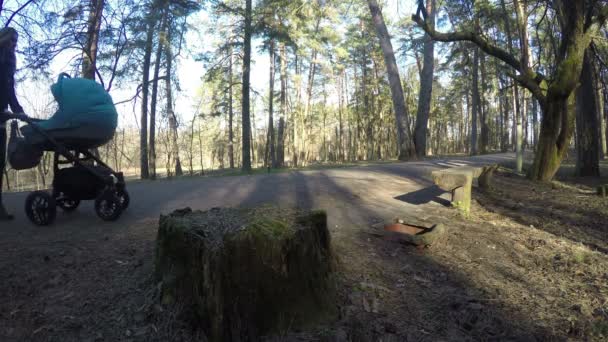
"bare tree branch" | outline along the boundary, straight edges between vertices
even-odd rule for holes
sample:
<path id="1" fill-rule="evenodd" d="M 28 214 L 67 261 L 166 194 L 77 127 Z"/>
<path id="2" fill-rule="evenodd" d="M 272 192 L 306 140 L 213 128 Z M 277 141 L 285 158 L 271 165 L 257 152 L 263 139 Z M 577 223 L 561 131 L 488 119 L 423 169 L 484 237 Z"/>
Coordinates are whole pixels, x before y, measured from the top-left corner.
<path id="1" fill-rule="evenodd" d="M 438 32 L 418 15 L 413 15 L 412 20 L 418 24 L 433 40 L 444 42 L 468 41 L 476 45 L 489 55 L 493 56 L 502 61 L 520 73 L 518 76 L 511 76 L 522 85 L 531 91 L 539 101 L 544 102 L 545 96 L 539 84 L 546 78 L 541 74 L 528 70 L 524 70 L 520 60 L 505 50 L 491 43 L 480 34 L 476 32 L 470 31 L 451 32 L 447 33 Z"/>
<path id="2" fill-rule="evenodd" d="M 115 106 L 120 104 L 127 103 L 132 101 L 138 97 L 143 87 L 143 84 L 139 84 L 137 87 L 136 92 L 136 94 L 132 97 L 126 100 L 121 101 L 114 103 Z M 148 81 L 148 84 L 160 81 L 161 80 L 166 80 L 167 78 L 167 76 L 165 75 L 163 76 L 159 76 L 159 77 Z"/>
<path id="3" fill-rule="evenodd" d="M 12 20 L 17 14 L 31 3 L 35 0 L 29 0 L 27 1 L 15 11 L 14 11 L 5 24 L 5 27 L 9 27 L 8 26 Z"/>
<path id="4" fill-rule="evenodd" d="M 476 32 L 467 31 L 444 33 L 438 32 L 419 16 L 414 14 L 411 19 L 418 24 L 433 40 L 444 42 L 467 41 L 471 42 L 480 47 L 485 52 L 503 61 L 518 71 L 522 71 L 520 62 L 517 58 L 501 48 L 492 44 Z"/>

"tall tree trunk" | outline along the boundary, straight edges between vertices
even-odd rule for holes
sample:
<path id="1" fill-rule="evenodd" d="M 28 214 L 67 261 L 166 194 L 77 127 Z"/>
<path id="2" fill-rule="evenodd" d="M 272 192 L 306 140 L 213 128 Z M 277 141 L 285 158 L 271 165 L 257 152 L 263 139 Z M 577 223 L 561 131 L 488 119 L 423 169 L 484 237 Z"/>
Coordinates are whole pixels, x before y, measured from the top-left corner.
<path id="1" fill-rule="evenodd" d="M 82 77 L 88 79 L 95 80 L 96 70 L 97 72 L 96 63 L 97 59 L 98 43 L 104 6 L 104 0 L 90 0 L 89 5 L 89 16 L 87 26 L 87 37 L 82 55 Z M 99 151 L 97 147 L 90 150 L 93 155 L 99 158 Z"/>
<path id="2" fill-rule="evenodd" d="M 194 141 L 194 126 L 197 116 L 198 115 L 194 115 L 192 119 L 191 125 L 190 127 L 189 148 L 189 159 L 188 157 L 189 164 L 189 168 L 190 176 L 194 176 L 194 166 L 193 162 L 194 158 L 194 151 L 193 147 Z M 204 174 L 203 172 L 200 173 Z"/>
<path id="3" fill-rule="evenodd" d="M 339 117 L 338 128 L 339 132 L 338 133 L 338 148 L 339 160 L 344 163 L 345 159 L 344 147 L 343 136 L 343 113 L 345 105 L 344 97 L 345 87 L 344 85 L 345 81 L 345 71 L 342 71 L 341 75 L 340 75 L 338 80 L 339 88 L 338 92 L 339 100 L 339 106 L 338 111 Z"/>
<path id="4" fill-rule="evenodd" d="M 228 148 L 229 156 L 230 168 L 234 169 L 235 165 L 234 164 L 234 140 L 233 121 L 234 117 L 233 106 L 233 79 L 234 81 L 233 74 L 233 53 L 231 48 L 229 51 L 230 56 L 229 59 L 229 70 L 228 74 L 229 80 L 228 79 L 229 87 L 229 92 L 228 96 L 229 98 L 228 102 L 229 116 L 229 124 L 228 128 L 229 132 L 229 144 Z"/>
<path id="5" fill-rule="evenodd" d="M 528 18 L 526 10 L 526 0 L 514 0 L 514 2 L 518 24 L 518 29 L 520 41 L 521 57 L 521 61 L 522 69 L 525 71 L 529 70 L 530 66 L 530 57 L 527 28 L 528 22 Z M 523 112 L 525 112 L 525 108 L 521 110 L 517 107 L 516 114 L 516 168 L 517 172 L 522 172 L 523 166 L 523 131 L 522 122 Z M 525 100 L 524 102 L 524 108 L 525 106 Z M 525 89 L 524 92 L 524 97 L 525 95 Z"/>
<path id="6" fill-rule="evenodd" d="M 510 148 L 511 143 L 510 134 L 510 130 L 509 119 L 511 110 L 516 110 L 512 106 L 510 100 L 509 93 L 505 90 L 504 97 L 504 104 L 503 127 L 503 137 L 504 143 L 502 152 L 507 152 Z M 505 87 L 509 84 L 508 83 L 504 83 Z"/>
<path id="7" fill-rule="evenodd" d="M 420 76 L 420 91 L 418 99 L 418 105 L 416 123 L 414 134 L 414 141 L 417 157 L 423 157 L 426 155 L 427 147 L 427 137 L 429 116 L 432 96 L 432 92 L 434 73 L 434 42 L 428 34 L 425 34 L 424 48 L 423 53 L 423 65 Z M 426 8 L 428 15 L 427 21 L 433 28 L 435 24 L 435 0 L 428 0 L 426 4 Z"/>
<path id="8" fill-rule="evenodd" d="M 368 79 L 368 70 L 367 66 L 368 62 L 368 55 L 364 49 L 360 62 L 362 62 L 360 66 L 362 71 L 361 86 L 361 91 L 363 99 L 363 109 L 364 117 L 367 121 L 367 125 L 365 127 L 365 145 L 361 144 L 362 148 L 365 146 L 365 159 L 370 161 L 373 148 L 371 138 L 372 133 L 371 124 L 371 113 L 373 113 L 370 107 L 368 93 L 367 89 Z M 363 40 L 363 29 L 362 31 L 361 37 Z M 360 128 L 363 130 L 363 126 Z M 363 23 L 361 25 L 363 28 Z"/>
<path id="9" fill-rule="evenodd" d="M 379 146 L 383 143 L 381 139 L 381 135 L 383 119 L 383 115 L 382 100 L 380 96 L 381 92 L 380 81 L 381 77 L 380 75 L 378 63 L 374 60 L 373 66 L 374 74 L 373 72 L 374 79 L 375 93 L 372 100 L 374 104 L 374 109 L 373 113 L 378 115 L 374 115 L 374 126 L 377 126 L 375 130 L 378 133 L 374 133 L 373 141 L 372 142 L 376 145 L 374 146 L 375 152 L 375 157 L 378 161 L 382 159 L 381 147 Z"/>
<path id="10" fill-rule="evenodd" d="M 580 81 L 581 84 L 576 92 L 576 131 L 577 153 L 576 176 L 588 176 L 599 177 L 600 173 L 599 166 L 600 147 L 598 114 L 597 110 L 598 106 L 596 100 L 594 68 L 590 48 L 585 51 L 583 66 Z"/>
<path id="11" fill-rule="evenodd" d="M 90 0 L 89 17 L 87 27 L 87 39 L 84 47 L 82 63 L 82 77 L 85 78 L 94 80 L 96 72 L 96 65 L 99 34 L 101 25 L 104 6 L 104 0 Z"/>
<path id="12" fill-rule="evenodd" d="M 166 85 L 167 107 L 168 122 L 170 127 L 172 156 L 174 160 L 175 174 L 177 176 L 183 175 L 183 171 L 180 158 L 179 151 L 178 139 L 177 118 L 173 108 L 172 85 L 172 72 L 173 56 L 171 46 L 171 28 L 168 28 L 166 36 L 165 52 L 166 58 L 166 66 L 167 70 L 166 75 Z"/>
<path id="13" fill-rule="evenodd" d="M 310 112 L 311 110 L 312 94 L 316 72 L 316 64 L 317 52 L 318 51 L 314 50 L 311 56 L 311 60 L 309 70 L 308 80 L 306 92 L 307 96 L 305 108 L 303 117 L 302 140 L 302 148 L 303 152 L 308 153 L 310 149 L 310 145 L 306 139 L 311 139 L 312 135 L 313 119 Z M 304 136 L 304 132 L 306 132 L 306 137 Z M 304 159 L 301 161 L 306 162 Z"/>
<path id="14" fill-rule="evenodd" d="M 522 138 L 523 142 L 522 143 L 522 154 L 526 151 L 524 150 L 528 147 L 529 135 L 528 129 L 529 123 L 528 110 L 529 100 L 527 96 L 526 98 L 526 93 L 525 88 L 522 95 L 522 129 L 523 127 Z"/>
<path id="15" fill-rule="evenodd" d="M 488 106 L 487 105 L 485 95 L 487 87 L 487 77 L 486 68 L 485 57 L 482 53 L 479 57 L 480 59 L 481 82 L 480 105 L 480 140 L 479 149 L 482 154 L 488 153 L 488 148 L 490 141 Z"/>
<path id="16" fill-rule="evenodd" d="M 605 155 L 608 159 L 608 90 L 605 86 L 602 91 L 602 96 L 603 102 L 602 113 L 604 120 L 604 125 L 601 133 L 604 137 L 604 141 L 606 141 L 607 149 Z"/>
<path id="17" fill-rule="evenodd" d="M 277 142 L 277 167 L 284 167 L 285 159 L 285 120 L 287 113 L 287 76 L 286 57 L 285 44 L 281 42 L 279 47 L 280 67 L 280 84 L 281 82 L 280 96 L 281 114 L 280 114 L 278 131 Z"/>
<path id="18" fill-rule="evenodd" d="M 604 115 L 604 102 L 602 94 L 601 75 L 600 71 L 594 68 L 595 82 L 595 90 L 597 110 L 598 129 L 597 129 L 599 137 L 600 142 L 600 159 L 606 159 L 607 148 L 608 148 L 605 134 L 604 134 L 606 127 L 606 123 Z"/>
<path id="19" fill-rule="evenodd" d="M 465 92 L 466 104 L 466 108 L 464 124 L 465 136 L 465 151 L 467 154 L 471 154 L 471 126 L 469 123 L 472 114 L 471 101 L 472 103 L 470 94 L 472 88 L 468 87 Z"/>
<path id="20" fill-rule="evenodd" d="M 167 22 L 167 16 L 164 12 L 161 27 L 161 33 L 159 36 L 158 45 L 155 60 L 151 98 L 149 123 L 150 127 L 149 131 L 149 159 L 150 179 L 156 179 L 156 150 L 155 146 L 156 138 L 156 114 L 157 100 L 159 76 L 162 53 L 166 38 L 162 35 L 165 33 Z"/>
<path id="21" fill-rule="evenodd" d="M 499 103 L 498 123 L 499 133 L 500 134 L 499 139 L 499 147 L 502 152 L 506 151 L 505 150 L 506 141 L 504 137 L 505 131 L 505 116 L 506 108 L 503 93 L 501 90 L 503 86 L 499 76 L 499 72 L 497 68 L 497 80 L 499 90 L 497 95 Z"/>
<path id="22" fill-rule="evenodd" d="M 198 125 L 198 136 L 199 156 L 199 161 L 201 168 L 201 174 L 204 174 L 204 163 L 203 146 L 202 135 L 201 137 L 202 129 L 201 125 L 203 121 L 204 120 L 199 120 Z"/>
<path id="23" fill-rule="evenodd" d="M 354 146 L 355 160 L 359 161 L 363 159 L 362 158 L 360 153 L 360 149 L 361 141 L 360 143 L 361 135 L 361 129 L 362 131 L 361 122 L 361 112 L 360 97 L 360 93 L 356 91 L 354 96 L 355 98 L 355 113 L 356 117 L 355 120 L 356 128 L 355 126 Z M 355 87 L 358 87 L 358 83 L 360 79 L 357 76 L 357 69 L 355 66 L 354 75 L 354 81 Z"/>
<path id="24" fill-rule="evenodd" d="M 292 148 L 292 158 L 291 162 L 293 167 L 297 167 L 298 163 L 300 147 L 300 140 L 298 131 L 300 126 L 301 105 L 302 87 L 301 67 L 299 62 L 299 58 L 296 49 L 294 52 L 295 84 L 295 96 L 296 100 L 295 109 L 291 111 L 291 116 Z"/>
<path id="25" fill-rule="evenodd" d="M 385 22 L 381 11 L 376 0 L 368 0 L 368 3 L 374 25 L 376 29 L 377 33 L 383 53 L 388 75 L 392 97 L 394 114 L 396 119 L 398 148 L 400 160 L 406 160 L 415 156 L 415 150 L 409 130 L 410 124 L 402 87 L 393 49 Z"/>
<path id="26" fill-rule="evenodd" d="M 148 148 L 148 99 L 149 73 L 153 43 L 153 35 L 155 26 L 154 7 L 151 7 L 148 16 L 147 23 L 146 44 L 145 42 L 142 78 L 142 97 L 141 112 L 140 135 L 140 177 L 143 179 L 149 179 Z"/>
<path id="27" fill-rule="evenodd" d="M 272 165 L 273 168 L 277 168 L 277 163 L 275 151 L 274 128 L 273 110 L 274 96 L 275 63 L 274 41 L 270 40 L 269 53 L 270 62 L 269 91 L 269 114 L 268 129 L 267 146 L 269 154 L 269 158 L 267 158 L 267 165 Z"/>
<path id="28" fill-rule="evenodd" d="M 322 147 L 323 156 L 319 156 L 319 158 L 326 162 L 328 161 L 328 151 L 327 136 L 326 132 L 327 124 L 326 126 L 327 116 L 327 95 L 326 88 L 324 85 L 323 90 L 323 95 L 324 97 L 322 107 L 323 126 L 322 127 L 323 142 Z"/>
<path id="29" fill-rule="evenodd" d="M 257 132 L 255 124 L 256 124 L 255 113 L 255 101 L 254 101 L 250 103 L 250 107 L 251 119 L 250 118 L 251 126 L 251 157 L 252 165 L 255 165 L 254 166 L 258 164 L 259 155 L 257 154 L 256 141 L 257 138 L 255 134 Z"/>
<path id="30" fill-rule="evenodd" d="M 516 123 L 519 111 L 519 93 L 517 85 L 514 82 L 513 89 L 513 102 L 512 106 L 513 112 L 513 126 L 511 131 L 512 145 L 517 151 L 517 123 Z M 503 10 L 504 14 L 504 21 L 506 32 L 508 48 L 509 52 L 513 53 L 513 41 L 510 23 L 511 14 L 512 12 L 507 11 L 505 1 L 501 0 L 501 6 Z"/>
<path id="31" fill-rule="evenodd" d="M 479 82 L 478 83 L 479 73 L 479 50 L 476 46 L 474 49 L 474 57 L 472 69 L 472 113 L 471 136 L 471 155 L 477 155 L 478 153 L 477 145 L 478 131 L 478 126 L 477 126 L 479 114 L 480 107 Z"/>
<path id="32" fill-rule="evenodd" d="M 251 172 L 251 132 L 250 109 L 250 74 L 251 52 L 252 18 L 252 0 L 246 0 L 246 7 L 244 17 L 244 39 L 242 75 L 242 170 L 246 172 Z"/>
<path id="33" fill-rule="evenodd" d="M 459 98 L 460 115 L 460 119 L 458 121 L 459 143 L 459 152 L 465 152 L 466 148 L 464 147 L 466 146 L 465 139 L 466 134 L 465 133 L 465 120 L 466 112 L 464 106 L 464 104 L 465 100 L 464 102 L 461 95 Z"/>
<path id="34" fill-rule="evenodd" d="M 516 168 L 517 172 L 522 172 L 523 163 L 522 136 L 521 110 L 519 94 L 519 88 L 514 81 L 513 88 L 513 104 L 514 112 L 513 133 L 514 141 L 516 156 Z"/>
<path id="35" fill-rule="evenodd" d="M 535 148 L 538 143 L 538 102 L 536 99 L 532 98 L 532 127 L 533 125 L 532 134 L 533 135 L 532 140 Z"/>

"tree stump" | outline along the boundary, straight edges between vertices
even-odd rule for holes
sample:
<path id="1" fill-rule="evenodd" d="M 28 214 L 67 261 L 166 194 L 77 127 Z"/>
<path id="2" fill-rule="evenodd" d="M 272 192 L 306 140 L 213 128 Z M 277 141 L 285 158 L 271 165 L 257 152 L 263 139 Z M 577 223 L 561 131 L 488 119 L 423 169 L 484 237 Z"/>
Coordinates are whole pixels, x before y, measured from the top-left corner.
<path id="1" fill-rule="evenodd" d="M 335 285 L 333 279 L 333 260 L 325 211 L 306 212 L 294 209 L 264 207 L 255 209 L 216 208 L 206 211 L 179 210 L 167 216 L 161 216 L 158 233 L 155 266 L 156 277 L 162 284 L 161 297 L 164 304 L 177 302 L 184 305 L 191 305 L 195 313 L 195 322 L 206 334 L 210 341 L 257 341 L 262 335 L 275 333 L 290 328 L 307 326 L 333 317 L 335 313 Z"/>

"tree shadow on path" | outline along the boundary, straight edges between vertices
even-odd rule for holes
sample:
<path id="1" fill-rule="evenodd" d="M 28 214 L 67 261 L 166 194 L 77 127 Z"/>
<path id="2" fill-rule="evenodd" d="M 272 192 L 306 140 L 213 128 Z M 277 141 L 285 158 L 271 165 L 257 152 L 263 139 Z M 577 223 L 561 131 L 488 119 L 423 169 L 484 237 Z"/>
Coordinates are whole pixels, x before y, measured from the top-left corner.
<path id="1" fill-rule="evenodd" d="M 532 341 L 537 340 L 557 340 L 556 336 L 534 324 L 535 319 L 524 315 L 516 308 L 496 298 L 491 289 L 481 288 L 453 264 L 445 264 L 441 258 L 436 258 L 431 250 L 424 253 L 398 242 L 385 240 L 373 237 L 368 233 L 370 225 L 399 213 L 405 212 L 413 207 L 392 198 L 379 199 L 370 194 L 377 190 L 373 188 L 362 189 L 354 188 L 343 180 L 339 184 L 324 172 L 308 173 L 297 172 L 289 176 L 293 192 L 291 201 L 276 195 L 272 188 L 278 186 L 271 180 L 256 177 L 254 187 L 248 197 L 241 202 L 242 207 L 270 203 L 281 205 L 294 204 L 303 209 L 323 209 L 327 211 L 334 250 L 340 260 L 339 268 L 341 292 L 339 305 L 341 314 L 339 322 L 328 323 L 322 330 L 345 331 L 349 341 L 375 341 L 391 339 L 398 341 L 426 341 L 449 340 L 467 341 L 492 340 Z M 370 196 L 360 196 L 358 191 L 367 192 Z"/>

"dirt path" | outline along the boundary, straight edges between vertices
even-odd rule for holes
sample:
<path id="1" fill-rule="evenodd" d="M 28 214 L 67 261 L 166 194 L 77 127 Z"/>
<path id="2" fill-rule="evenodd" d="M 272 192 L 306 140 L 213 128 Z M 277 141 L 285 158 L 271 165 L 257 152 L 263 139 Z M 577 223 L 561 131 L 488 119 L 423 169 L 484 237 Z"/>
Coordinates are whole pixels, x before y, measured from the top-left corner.
<path id="1" fill-rule="evenodd" d="M 59 213 L 55 225 L 45 228 L 31 226 L 20 209 L 26 194 L 8 194 L 7 205 L 19 217 L 13 223 L 0 225 L 0 272 L 4 279 L 0 285 L 0 341 L 160 341 L 193 339 L 189 329 L 166 317 L 173 312 L 155 304 L 155 283 L 152 278 L 154 245 L 158 216 L 179 208 L 207 209 L 220 206 L 251 206 L 265 204 L 327 209 L 334 246 L 340 256 L 343 287 L 342 320 L 316 332 L 302 333 L 297 337 L 316 339 L 326 333 L 329 342 L 347 336 L 349 340 L 377 341 L 380 335 L 400 340 L 474 340 L 501 337 L 532 340 L 565 335 L 551 331 L 556 323 L 548 318 L 544 321 L 522 302 L 501 297 L 499 288 L 526 290 L 524 275 L 528 264 L 512 250 L 514 237 L 503 239 L 499 225 L 479 224 L 479 212 L 476 221 L 465 221 L 457 217 L 455 212 L 442 204 L 426 175 L 433 169 L 470 163 L 504 162 L 512 160 L 512 153 L 471 158 L 461 158 L 338 169 L 249 176 L 210 178 L 193 178 L 129 184 L 131 207 L 117 223 L 99 222 L 89 202 L 70 215 Z M 424 254 L 401 244 L 372 238 L 364 232 L 372 225 L 399 216 L 406 216 L 449 223 L 451 227 L 450 240 L 459 244 L 457 253 L 450 248 Z M 492 257 L 488 249 L 511 264 L 520 262 L 515 273 L 502 275 L 499 263 L 482 261 Z M 504 287 L 493 285 L 506 282 L 518 285 Z M 473 232 L 479 236 L 468 237 L 466 232 Z M 536 239 L 548 240 L 544 235 Z"/>

